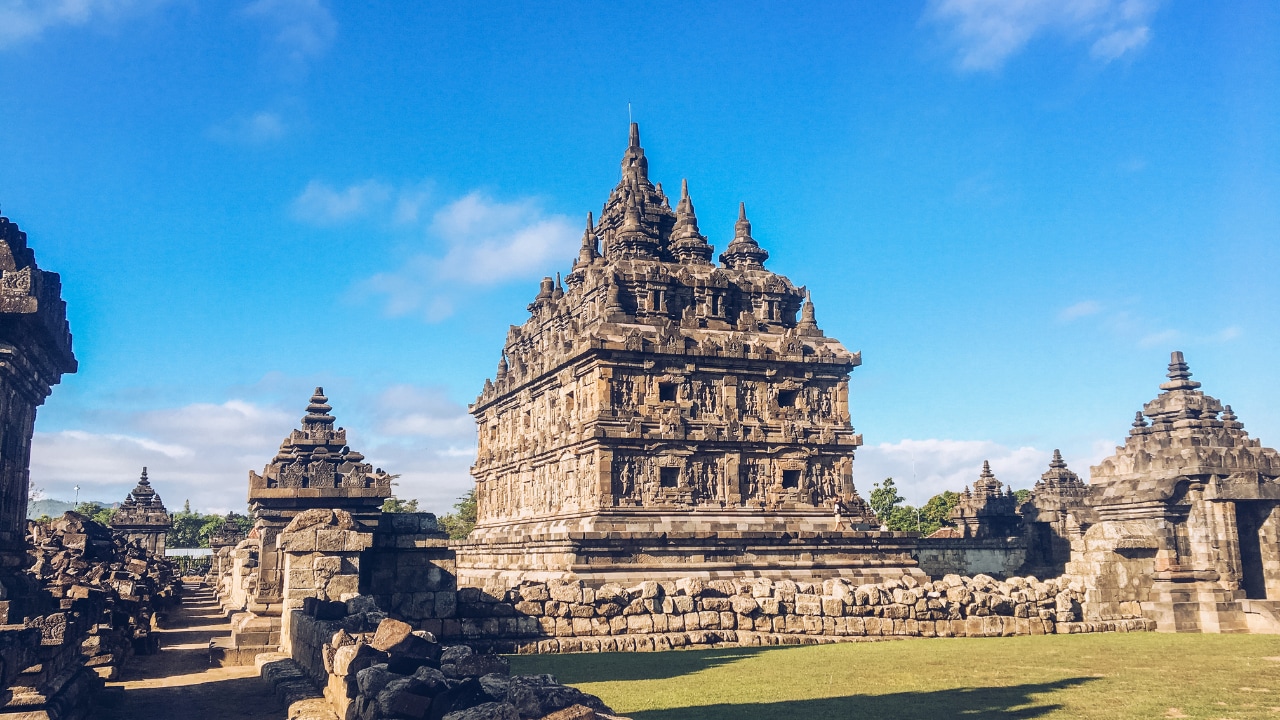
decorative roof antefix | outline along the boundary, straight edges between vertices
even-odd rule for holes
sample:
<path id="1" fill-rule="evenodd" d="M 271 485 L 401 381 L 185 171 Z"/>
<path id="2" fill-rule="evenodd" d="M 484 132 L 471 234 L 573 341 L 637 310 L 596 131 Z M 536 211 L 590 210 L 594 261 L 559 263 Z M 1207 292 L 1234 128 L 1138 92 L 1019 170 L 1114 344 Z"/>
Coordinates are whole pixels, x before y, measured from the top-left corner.
<path id="1" fill-rule="evenodd" d="M 660 183 L 652 183 L 637 124 L 632 122 L 619 182 L 606 199 L 597 221 L 588 213 L 579 251 L 569 273 L 564 278 L 545 276 L 528 308 L 530 316 L 523 325 L 511 326 L 494 380 L 487 380 L 476 407 L 517 385 L 591 349 L 609 347 L 659 353 L 743 356 L 787 360 L 797 359 L 860 366 L 861 354 L 849 352 L 837 341 L 822 335 L 808 290 L 765 268 L 769 254 L 755 239 L 742 202 L 731 240 L 715 265 L 714 251 L 697 219 L 687 180 L 681 180 L 680 195 L 674 211 Z"/>
<path id="2" fill-rule="evenodd" d="M 1097 505 L 1143 501 L 1163 501 L 1171 498 L 1184 483 L 1207 484 L 1218 497 L 1227 497 L 1239 493 L 1256 498 L 1274 491 L 1259 489 L 1263 484 L 1274 486 L 1280 473 L 1280 454 L 1249 436 L 1231 408 L 1200 390 L 1201 383 L 1191 380 L 1191 373 L 1182 352 L 1171 353 L 1166 382 L 1160 385 L 1161 393 L 1145 405 L 1135 418 L 1124 446 L 1117 448 L 1115 454 L 1091 468 L 1092 502 Z"/>
<path id="3" fill-rule="evenodd" d="M 6 217 L 0 216 L 0 340 L 13 344 L 30 344 L 29 350 L 39 354 L 41 360 L 27 364 L 48 375 L 42 380 L 49 386 L 56 384 L 62 373 L 74 373 L 78 366 L 72 350 L 72 340 L 66 317 L 66 306 L 60 295 L 61 285 L 58 273 L 42 270 L 37 266 L 34 253 L 28 246 L 26 233 Z M 48 392 L 47 386 L 38 398 L 31 399 L 41 403 Z"/>
<path id="4" fill-rule="evenodd" d="M 283 442 L 274 458 L 265 467 L 262 476 L 250 471 L 250 500 L 258 499 L 255 490 L 287 489 L 348 490 L 363 497 L 370 497 L 369 489 L 378 497 L 389 497 L 391 476 L 367 463 L 363 455 L 346 445 L 346 429 L 334 426 L 336 419 L 330 413 L 332 409 L 321 387 L 316 387 L 308 405 L 306 414 L 301 420 L 302 428 L 293 430 Z"/>
<path id="5" fill-rule="evenodd" d="M 166 528 L 172 526 L 172 521 L 160 497 L 151 486 L 146 466 L 144 467 L 137 485 L 127 496 L 111 519 L 111 526 L 118 529 L 147 527 Z"/>

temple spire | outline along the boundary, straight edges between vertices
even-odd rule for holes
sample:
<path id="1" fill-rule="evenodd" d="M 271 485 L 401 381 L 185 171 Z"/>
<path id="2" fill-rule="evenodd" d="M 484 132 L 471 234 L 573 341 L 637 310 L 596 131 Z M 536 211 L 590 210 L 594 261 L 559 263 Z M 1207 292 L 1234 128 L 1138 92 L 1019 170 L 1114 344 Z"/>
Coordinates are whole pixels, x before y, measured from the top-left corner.
<path id="1" fill-rule="evenodd" d="M 1181 351 L 1173 351 L 1171 355 L 1167 376 L 1170 381 L 1160 385 L 1161 389 L 1166 391 L 1187 390 L 1193 390 L 1200 387 L 1201 383 L 1190 380 L 1192 375 Z"/>
<path id="2" fill-rule="evenodd" d="M 671 234 L 671 252 L 681 262 L 696 264 L 709 264 L 714 251 L 699 230 L 693 204 L 689 195 L 687 180 L 682 180 L 681 195 L 676 210 L 676 223 Z"/>
<path id="3" fill-rule="evenodd" d="M 745 213 L 745 203 L 740 203 L 739 216 L 735 224 L 735 236 L 720 258 L 721 262 L 730 269 L 748 270 L 752 269 L 757 270 L 763 269 L 763 263 L 769 256 L 768 252 L 761 248 L 751 235 L 752 226 Z"/>
<path id="4" fill-rule="evenodd" d="M 802 334 L 809 335 L 814 334 L 821 335 L 816 322 L 815 310 L 812 299 L 811 294 L 806 291 L 805 298 L 805 302 L 801 310 L 801 317 L 797 325 Z"/>
<path id="5" fill-rule="evenodd" d="M 648 163 L 640 143 L 638 124 L 633 121 L 630 125 L 629 144 L 622 161 L 622 176 L 623 184 L 628 184 L 638 187 L 642 185 L 648 185 Z"/>
<path id="6" fill-rule="evenodd" d="M 600 256 L 597 249 L 597 238 L 594 226 L 592 213 L 588 212 L 578 260 L 580 264 L 589 264 Z"/>
<path id="7" fill-rule="evenodd" d="M 1059 449 L 1055 449 L 1050 464 L 1050 468 L 1055 469 L 1062 469 L 1066 468 L 1066 464 L 1062 457 Z"/>

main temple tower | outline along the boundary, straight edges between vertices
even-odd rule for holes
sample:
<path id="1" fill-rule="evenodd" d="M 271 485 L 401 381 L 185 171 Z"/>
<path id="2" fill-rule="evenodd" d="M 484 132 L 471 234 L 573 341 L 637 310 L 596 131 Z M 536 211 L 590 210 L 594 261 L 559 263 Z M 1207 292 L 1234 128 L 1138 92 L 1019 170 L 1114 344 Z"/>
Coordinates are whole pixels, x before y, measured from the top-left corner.
<path id="1" fill-rule="evenodd" d="M 472 472 L 477 482 L 478 520 L 467 550 L 459 553 L 459 579 L 477 585 L 500 576 L 565 575 L 596 581 L 661 576 L 677 566 L 683 574 L 862 575 L 881 565 L 900 568 L 913 563 L 894 535 L 864 532 L 879 525 L 851 481 L 854 450 L 862 441 L 850 424 L 848 377 L 862 359 L 819 329 L 806 289 L 764 267 L 769 255 L 752 236 L 752 226 L 741 205 L 732 240 L 715 264 L 713 248 L 701 232 L 686 183 L 673 210 L 660 184 L 651 182 L 637 126 L 632 124 L 619 183 L 610 194 L 596 223 L 589 214 L 577 260 L 563 280 L 544 278 L 523 325 L 511 326 L 496 373 L 470 409 L 479 426 L 478 457 Z M 891 546 L 874 558 L 863 553 L 872 535 Z"/>

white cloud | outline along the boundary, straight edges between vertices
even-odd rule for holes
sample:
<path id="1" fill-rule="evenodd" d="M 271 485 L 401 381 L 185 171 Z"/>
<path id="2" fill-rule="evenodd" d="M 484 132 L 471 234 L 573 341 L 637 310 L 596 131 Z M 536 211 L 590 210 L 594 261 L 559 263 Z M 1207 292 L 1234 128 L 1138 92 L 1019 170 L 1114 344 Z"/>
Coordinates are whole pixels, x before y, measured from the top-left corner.
<path id="1" fill-rule="evenodd" d="M 42 488 L 48 498 L 71 500 L 78 484 L 81 499 L 118 503 L 135 485 L 142 466 L 148 467 L 152 484 L 172 511 L 189 499 L 194 509 L 208 512 L 243 511 L 246 507 L 249 470 L 261 471 L 288 433 L 299 425 L 305 406 L 305 395 L 281 407 L 240 399 L 103 416 L 94 416 L 93 426 L 108 429 L 97 433 L 78 429 L 35 433 L 30 471 L 33 484 Z M 449 399 L 441 389 L 399 385 L 371 398 L 331 396 L 340 425 L 348 427 L 349 441 L 375 465 L 398 475 L 397 496 L 422 500 L 423 509 L 444 512 L 473 485 L 468 470 L 475 457 L 475 425 L 463 406 Z"/>
<path id="2" fill-rule="evenodd" d="M 883 443 L 858 449 L 854 465 L 854 479 L 857 490 L 864 499 L 869 498 L 874 484 L 892 476 L 897 487 L 910 504 L 920 505 L 934 495 L 949 490 L 958 492 L 979 478 L 984 460 L 990 461 L 993 474 L 1006 485 L 1018 489 L 1029 489 L 1045 470 L 1052 455 L 1052 448 L 1044 450 L 1029 446 L 1013 448 L 991 441 L 936 439 L 917 440 L 908 439 L 895 443 Z"/>
<path id="3" fill-rule="evenodd" d="M 244 11 L 246 15 L 264 21 L 275 49 L 282 61 L 281 68 L 287 74 L 304 75 L 313 61 L 326 53 L 336 37 L 338 26 L 331 13 L 321 0 L 256 0 L 247 5 Z"/>
<path id="4" fill-rule="evenodd" d="M 452 401 L 440 388 L 420 388 L 409 385 L 398 385 L 387 389 L 378 399 L 378 430 L 382 435 L 434 438 L 447 440 L 453 443 L 470 446 L 470 453 L 474 455 L 475 431 L 475 422 L 464 406 Z"/>
<path id="5" fill-rule="evenodd" d="M 960 69 L 967 71 L 996 70 L 1038 36 L 1058 36 L 1069 41 L 1089 42 L 1091 56 L 1103 62 L 1109 62 L 1144 46 L 1150 38 L 1150 22 L 1158 3 L 1154 0 L 932 0 L 926 14 L 927 18 L 946 27 L 957 50 Z"/>
<path id="6" fill-rule="evenodd" d="M 360 291 L 384 298 L 386 314 L 397 316 L 419 313 L 429 321 L 438 321 L 450 315 L 454 309 L 451 300 L 458 286 L 491 286 L 518 279 L 531 278 L 546 273 L 553 264 L 572 256 L 578 233 L 576 225 L 565 216 L 544 213 L 536 200 L 527 198 L 508 202 L 497 201 L 480 192 L 473 192 L 446 205 L 434 212 L 424 231 L 430 251 L 413 255 L 398 269 L 375 275 L 361 284 Z M 409 194 L 401 191 L 392 220 L 418 215 L 422 200 L 409 212 L 404 210 Z"/>
<path id="7" fill-rule="evenodd" d="M 213 139 L 228 144 L 238 144 L 261 145 L 283 138 L 287 130 L 286 123 L 279 113 L 263 110 L 247 116 L 237 116 L 211 128 L 208 135 Z"/>
<path id="8" fill-rule="evenodd" d="M 170 508 L 175 510 L 188 498 L 194 507 L 220 511 L 245 508 L 248 470 L 261 468 L 300 415 L 235 399 L 221 404 L 199 404 L 129 413 L 108 423 L 124 431 L 99 433 L 76 430 L 34 434 L 31 467 L 32 482 L 44 489 L 48 497 L 72 499 L 74 485 L 81 486 L 80 499 L 119 502 L 134 485 L 141 468 L 147 465 L 155 487 Z"/>
<path id="9" fill-rule="evenodd" d="M 369 180 L 338 189 L 320 181 L 312 180 L 294 201 L 291 208 L 294 219 L 316 225 L 332 225 L 367 216 L 388 203 L 393 195 L 393 189 L 387 184 L 374 180 Z"/>
<path id="10" fill-rule="evenodd" d="M 156 0 L 0 0 L 0 48 L 10 46 L 25 40 L 39 38 L 46 29 L 61 26 L 82 26 L 99 19 L 114 19 L 124 12 L 140 6 L 152 6 L 160 3 Z"/>
<path id="11" fill-rule="evenodd" d="M 1090 300 L 1085 300 L 1072 305 L 1062 310 L 1059 314 L 1058 319 L 1065 322 L 1092 315 L 1098 314 L 1102 309 L 1101 304 L 1096 301 Z"/>

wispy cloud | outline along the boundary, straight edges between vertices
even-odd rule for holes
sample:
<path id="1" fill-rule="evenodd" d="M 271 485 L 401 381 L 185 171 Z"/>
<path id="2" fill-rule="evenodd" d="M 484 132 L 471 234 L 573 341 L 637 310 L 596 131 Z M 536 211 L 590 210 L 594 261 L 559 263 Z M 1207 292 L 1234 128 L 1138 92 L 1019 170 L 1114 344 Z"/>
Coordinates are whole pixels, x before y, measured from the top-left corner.
<path id="1" fill-rule="evenodd" d="M 244 8 L 246 16 L 263 21 L 272 48 L 272 52 L 280 70 L 287 75 L 298 77 L 306 74 L 312 63 L 327 52 L 337 35 L 338 25 L 329 10 L 321 0 L 254 0 Z"/>
<path id="2" fill-rule="evenodd" d="M 926 18 L 944 27 L 957 50 L 959 69 L 966 71 L 996 70 L 1039 36 L 1057 36 L 1070 42 L 1088 43 L 1090 55 L 1101 62 L 1109 62 L 1144 46 L 1151 37 L 1150 23 L 1159 3 L 1154 0 L 932 0 L 926 12 Z"/>
<path id="3" fill-rule="evenodd" d="M 282 138 L 286 135 L 287 127 L 282 115 L 278 112 L 262 110 L 248 115 L 233 117 L 210 128 L 208 136 L 217 141 L 227 144 L 262 145 Z"/>
<path id="4" fill-rule="evenodd" d="M 162 0 L 0 0 L 0 48 L 6 47 L 38 38 L 48 29 L 60 26 L 85 26 L 99 20 L 114 20 L 126 12 L 136 9 L 145 9 L 161 4 Z"/>
<path id="5" fill-rule="evenodd" d="M 219 403 L 198 403 L 96 417 L 85 425 L 96 430 L 72 429 L 55 432 L 37 432 L 32 445 L 31 481 L 45 491 L 47 497 L 70 500 L 74 495 L 73 486 L 80 486 L 80 498 L 112 502 L 122 500 L 135 483 L 141 467 L 148 466 L 153 485 L 172 510 L 186 500 L 202 511 L 244 510 L 249 470 L 260 471 L 302 416 L 306 394 L 295 390 L 296 400 L 280 405 L 238 398 Z M 423 500 L 426 507 L 444 511 L 472 485 L 468 469 L 475 456 L 475 425 L 465 408 L 438 389 L 401 384 L 371 397 L 349 397 L 338 392 L 329 394 L 339 422 L 348 428 L 350 443 L 374 464 L 399 475 L 396 495 Z"/>
<path id="6" fill-rule="evenodd" d="M 1074 304 L 1064 309 L 1059 313 L 1058 317 L 1060 321 L 1067 322 L 1080 318 L 1097 314 L 1103 310 L 1101 304 L 1093 300 L 1086 300 Z"/>
<path id="7" fill-rule="evenodd" d="M 355 288 L 357 295 L 380 297 L 389 316 L 418 314 L 432 322 L 451 316 L 458 287 L 489 287 L 538 276 L 572 255 L 578 235 L 577 225 L 564 215 L 546 213 L 537 199 L 528 197 L 502 202 L 479 190 L 435 206 L 429 183 L 397 186 L 371 179 L 340 187 L 316 180 L 309 183 L 291 205 L 291 215 L 300 222 L 330 227 L 358 220 L 380 226 L 420 233 L 421 250 L 409 256 L 398 268 L 369 277 Z"/>

